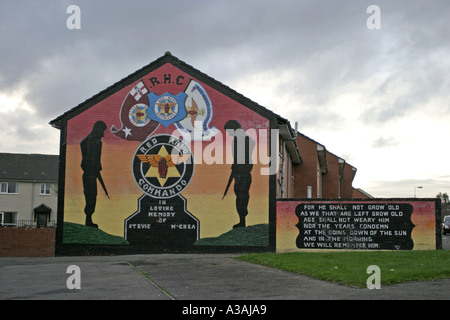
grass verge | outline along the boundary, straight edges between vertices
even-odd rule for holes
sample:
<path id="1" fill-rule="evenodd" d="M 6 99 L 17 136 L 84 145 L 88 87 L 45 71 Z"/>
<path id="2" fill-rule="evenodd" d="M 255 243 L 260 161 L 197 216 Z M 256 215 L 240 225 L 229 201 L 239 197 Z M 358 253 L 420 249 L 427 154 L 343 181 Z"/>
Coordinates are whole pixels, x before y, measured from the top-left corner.
<path id="1" fill-rule="evenodd" d="M 373 265 L 380 267 L 381 275 L 381 285 L 397 284 L 409 281 L 421 281 L 446 278 L 450 277 L 450 251 L 436 250 L 438 251 L 402 251 L 350 252 L 307 252 L 285 253 L 262 253 L 241 255 L 239 259 L 324 280 L 350 286 L 365 288 L 367 279 L 371 274 L 366 273 L 368 266 Z"/>
<path id="2" fill-rule="evenodd" d="M 64 222 L 63 233 L 63 243 L 66 244 L 130 244 L 124 238 L 108 234 L 101 230 L 96 228 L 84 226 L 79 224 Z"/>
<path id="3" fill-rule="evenodd" d="M 243 228 L 236 228 L 229 231 L 217 237 L 203 238 L 197 241 L 194 245 L 205 246 L 209 246 L 207 245 L 216 246 L 268 246 L 268 235 L 269 229 L 268 224 L 260 224 L 258 225 L 254 225 Z"/>

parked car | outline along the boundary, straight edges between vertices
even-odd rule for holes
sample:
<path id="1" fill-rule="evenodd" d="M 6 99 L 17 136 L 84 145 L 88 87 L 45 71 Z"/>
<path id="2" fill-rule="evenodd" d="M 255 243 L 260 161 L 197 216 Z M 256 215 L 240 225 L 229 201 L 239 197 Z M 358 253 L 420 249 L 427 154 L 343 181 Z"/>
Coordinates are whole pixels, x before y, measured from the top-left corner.
<path id="1" fill-rule="evenodd" d="M 442 232 L 445 236 L 448 233 L 450 233 L 450 215 L 446 215 L 448 216 L 444 216 L 443 222 L 442 225 Z"/>

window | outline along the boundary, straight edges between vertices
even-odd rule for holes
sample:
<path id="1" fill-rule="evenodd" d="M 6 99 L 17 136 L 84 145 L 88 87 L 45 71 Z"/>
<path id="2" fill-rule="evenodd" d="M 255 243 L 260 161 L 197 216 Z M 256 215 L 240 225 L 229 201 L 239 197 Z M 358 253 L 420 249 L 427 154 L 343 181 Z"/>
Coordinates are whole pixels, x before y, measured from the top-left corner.
<path id="1" fill-rule="evenodd" d="M 3 219 L 2 224 L 2 225 L 6 226 L 11 225 L 16 225 L 17 219 L 17 212 L 2 212 Z"/>
<path id="2" fill-rule="evenodd" d="M 40 195 L 50 195 L 50 186 L 51 188 L 50 184 L 44 183 L 43 182 L 40 186 Z"/>
<path id="3" fill-rule="evenodd" d="M 1 182 L 0 189 L 0 193 L 5 194 L 18 194 L 18 183 L 14 182 Z"/>

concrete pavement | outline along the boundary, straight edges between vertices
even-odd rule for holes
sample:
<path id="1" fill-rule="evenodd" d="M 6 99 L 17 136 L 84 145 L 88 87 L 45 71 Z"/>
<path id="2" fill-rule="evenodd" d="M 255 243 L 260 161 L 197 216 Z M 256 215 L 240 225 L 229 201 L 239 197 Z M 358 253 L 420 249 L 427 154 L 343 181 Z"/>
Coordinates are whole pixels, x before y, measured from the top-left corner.
<path id="1" fill-rule="evenodd" d="M 90 300 L 94 299 L 103 300 L 240 300 L 347 300 L 444 299 L 450 299 L 450 279 L 421 282 L 414 282 L 397 285 L 383 286 L 381 278 L 381 290 L 359 289 L 331 283 L 295 274 L 234 259 L 235 254 L 159 254 L 155 255 L 138 255 L 83 257 L 23 258 L 0 257 L 0 300 L 27 300 Z M 71 264 L 80 267 L 79 279 L 80 289 L 68 289 L 67 281 L 70 285 L 75 283 L 75 273 L 66 271 Z"/>

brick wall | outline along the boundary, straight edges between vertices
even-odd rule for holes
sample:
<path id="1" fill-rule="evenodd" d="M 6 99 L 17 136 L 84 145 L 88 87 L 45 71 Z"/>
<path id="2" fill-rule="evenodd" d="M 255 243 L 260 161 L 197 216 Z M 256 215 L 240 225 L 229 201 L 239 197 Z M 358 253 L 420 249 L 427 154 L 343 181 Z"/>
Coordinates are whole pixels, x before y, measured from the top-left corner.
<path id="1" fill-rule="evenodd" d="M 344 173 L 343 177 L 341 194 L 341 198 L 348 199 L 352 199 L 353 197 L 353 190 L 352 186 L 353 180 L 355 173 L 354 168 L 350 165 L 346 163 L 345 164 Z"/>
<path id="2" fill-rule="evenodd" d="M 322 198 L 339 198 L 339 158 L 335 155 L 327 151 L 327 160 L 328 172 L 322 176 L 323 186 L 323 191 Z"/>
<path id="3" fill-rule="evenodd" d="M 352 197 L 355 199 L 365 199 L 369 198 L 369 196 L 361 191 L 362 190 L 357 189 L 353 189 Z"/>
<path id="4" fill-rule="evenodd" d="M 312 187 L 312 197 L 316 198 L 318 193 L 317 178 L 318 163 L 317 148 L 317 143 L 310 139 L 298 133 L 297 140 L 302 157 L 303 163 L 295 167 L 294 175 L 295 179 L 295 192 L 294 197 L 299 198 L 307 198 L 307 187 L 310 186 Z"/>
<path id="5" fill-rule="evenodd" d="M 47 257 L 55 255 L 55 234 L 56 228 L 0 228 L 0 256 L 13 256 L 17 257 L 21 256 L 26 257 Z"/>
<path id="6" fill-rule="evenodd" d="M 311 186 L 311 194 L 312 198 L 344 198 L 351 199 L 353 196 L 353 190 L 352 186 L 354 175 L 353 167 L 345 162 L 343 164 L 345 167 L 343 173 L 343 178 L 340 182 L 340 158 L 334 154 L 326 150 L 327 173 L 319 173 L 320 169 L 318 159 L 318 147 L 320 144 L 306 136 L 299 133 L 297 137 L 297 141 L 302 157 L 303 163 L 295 167 L 294 171 L 295 181 L 295 192 L 294 197 L 299 198 L 307 198 L 307 187 Z M 318 180 L 318 174 L 321 174 L 322 184 L 322 191 L 320 187 Z"/>

